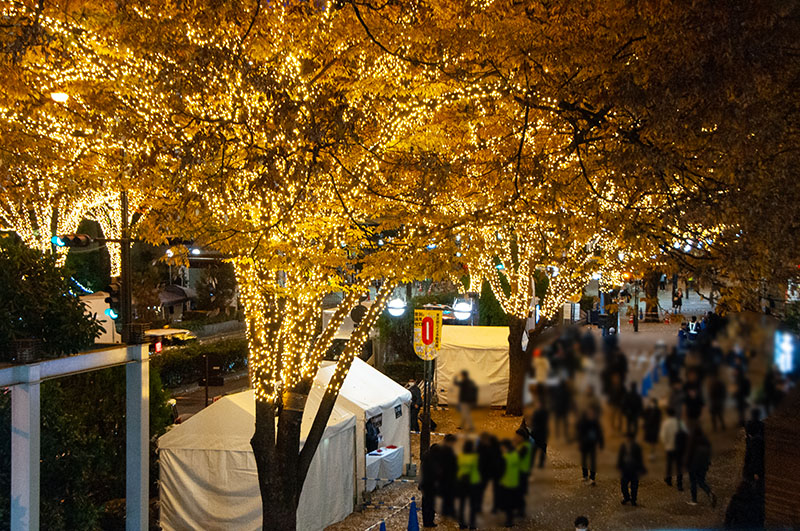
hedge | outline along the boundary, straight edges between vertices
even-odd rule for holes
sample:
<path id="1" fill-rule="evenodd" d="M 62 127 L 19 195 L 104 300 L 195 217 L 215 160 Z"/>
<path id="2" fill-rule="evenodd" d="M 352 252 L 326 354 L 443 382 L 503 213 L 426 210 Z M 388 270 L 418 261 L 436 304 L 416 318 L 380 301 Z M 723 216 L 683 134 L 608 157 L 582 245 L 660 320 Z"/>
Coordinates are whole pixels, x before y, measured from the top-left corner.
<path id="1" fill-rule="evenodd" d="M 200 379 L 205 373 L 205 363 L 202 355 L 208 354 L 221 364 L 223 373 L 234 372 L 246 368 L 248 355 L 248 348 L 246 339 L 230 339 L 209 343 L 198 343 L 186 346 L 166 349 L 160 354 L 151 357 L 151 365 L 159 369 L 164 386 L 172 388 L 189 384 Z"/>

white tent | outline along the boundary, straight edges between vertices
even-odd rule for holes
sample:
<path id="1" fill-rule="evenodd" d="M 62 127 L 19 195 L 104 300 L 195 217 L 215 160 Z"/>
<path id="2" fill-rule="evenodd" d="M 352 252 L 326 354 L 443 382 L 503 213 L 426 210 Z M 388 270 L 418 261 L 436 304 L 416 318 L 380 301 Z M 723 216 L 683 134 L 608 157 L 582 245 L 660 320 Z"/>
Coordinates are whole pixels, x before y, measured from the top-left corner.
<path id="1" fill-rule="evenodd" d="M 342 385 L 336 405 L 355 415 L 357 424 L 356 435 L 356 454 L 357 492 L 360 497 L 367 484 L 362 478 L 366 478 L 366 452 L 365 448 L 366 420 L 380 415 L 381 424 L 382 446 L 394 445 L 403 449 L 403 464 L 410 462 L 410 407 L 411 395 L 409 391 L 376 369 L 356 357 Z M 321 396 L 332 376 L 335 369 L 335 362 L 323 362 L 317 374 L 310 398 L 315 395 Z"/>
<path id="2" fill-rule="evenodd" d="M 454 404 L 458 403 L 458 389 L 454 384 L 455 378 L 464 370 L 468 371 L 471 379 L 475 382 L 478 388 L 478 404 L 485 406 L 505 406 L 509 381 L 508 340 L 509 329 L 505 327 L 475 326 L 464 326 L 453 325 L 442 327 L 442 342 L 436 361 L 436 383 L 440 403 Z"/>
<path id="3" fill-rule="evenodd" d="M 193 529 L 215 530 L 261 530 L 261 500 L 255 461 L 250 443 L 254 430 L 255 401 L 253 390 L 224 397 L 159 438 L 161 526 L 165 531 Z M 354 445 L 355 417 L 341 406 L 335 406 L 306 478 L 299 502 L 297 529 L 318 530 L 343 519 L 352 512 L 354 501 Z M 303 417 L 301 437 L 304 442 L 320 401 L 310 397 Z"/>

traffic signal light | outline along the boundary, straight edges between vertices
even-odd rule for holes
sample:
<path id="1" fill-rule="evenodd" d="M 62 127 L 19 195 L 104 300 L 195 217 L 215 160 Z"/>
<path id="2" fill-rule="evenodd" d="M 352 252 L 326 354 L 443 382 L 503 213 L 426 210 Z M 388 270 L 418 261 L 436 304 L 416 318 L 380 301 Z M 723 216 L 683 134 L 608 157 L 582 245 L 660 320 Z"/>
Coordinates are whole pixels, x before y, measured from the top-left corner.
<path id="1" fill-rule="evenodd" d="M 109 295 L 104 301 L 109 304 L 109 308 L 105 310 L 105 314 L 115 321 L 119 317 L 120 305 L 121 282 L 117 276 L 111 282 L 109 286 Z"/>
<path id="2" fill-rule="evenodd" d="M 93 240 L 89 235 L 83 234 L 66 234 L 54 236 L 51 239 L 52 244 L 58 247 L 85 247 L 91 244 Z"/>

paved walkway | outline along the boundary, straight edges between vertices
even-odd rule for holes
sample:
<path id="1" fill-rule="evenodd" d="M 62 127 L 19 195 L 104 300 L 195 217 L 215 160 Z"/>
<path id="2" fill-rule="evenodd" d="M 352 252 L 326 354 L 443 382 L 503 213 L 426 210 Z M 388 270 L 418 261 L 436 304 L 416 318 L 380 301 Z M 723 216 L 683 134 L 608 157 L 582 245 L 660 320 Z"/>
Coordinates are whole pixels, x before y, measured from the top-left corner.
<path id="1" fill-rule="evenodd" d="M 713 509 L 704 494 L 700 493 L 698 506 L 689 506 L 688 476 L 684 477 L 686 492 L 680 492 L 664 484 L 665 459 L 663 450 L 658 447 L 654 459 L 645 462 L 650 472 L 640 480 L 639 507 L 621 506 L 618 474 L 615 467 L 617 452 L 623 437 L 610 427 L 608 415 L 603 418 L 606 440 L 605 450 L 599 453 L 597 487 L 591 487 L 581 481 L 580 458 L 576 444 L 557 437 L 551 437 L 546 468 L 534 470 L 528 504 L 529 518 L 517 521 L 515 529 L 543 530 L 572 529 L 574 518 L 582 514 L 589 518 L 592 529 L 630 529 L 721 528 L 724 518 L 725 510 L 741 476 L 744 448 L 744 432 L 735 426 L 735 411 L 730 407 L 726 413 L 727 431 L 713 433 L 706 410 L 701 420 L 712 442 L 713 454 L 708 480 L 720 500 Z M 622 348 L 631 358 L 631 378 L 641 379 L 648 365 L 655 341 L 661 340 L 670 345 L 675 342 L 679 324 L 643 323 L 637 334 L 628 323 L 623 323 L 620 338 Z M 329 528 L 333 531 L 365 529 L 385 517 L 388 531 L 405 530 L 408 520 L 408 509 L 366 509 Z M 475 413 L 476 429 L 494 432 L 501 437 L 510 437 L 521 422 L 519 417 L 505 417 L 500 410 L 483 410 Z M 400 507 L 419 494 L 414 485 L 395 484 L 376 492 L 372 501 Z M 434 412 L 439 431 L 457 433 L 458 415 L 453 409 Z M 482 514 L 478 522 L 480 529 L 501 529 L 502 519 L 499 515 Z M 666 380 L 662 378 L 653 388 L 651 395 L 663 399 L 667 392 Z M 457 522 L 437 518 L 439 529 L 458 529 Z M 751 376 L 754 386 L 759 385 L 763 374 L 754 362 Z M 412 435 L 412 455 L 418 452 L 418 439 Z M 484 504 L 489 507 L 490 494 Z M 572 430 L 575 422 L 573 417 L 570 421 Z"/>

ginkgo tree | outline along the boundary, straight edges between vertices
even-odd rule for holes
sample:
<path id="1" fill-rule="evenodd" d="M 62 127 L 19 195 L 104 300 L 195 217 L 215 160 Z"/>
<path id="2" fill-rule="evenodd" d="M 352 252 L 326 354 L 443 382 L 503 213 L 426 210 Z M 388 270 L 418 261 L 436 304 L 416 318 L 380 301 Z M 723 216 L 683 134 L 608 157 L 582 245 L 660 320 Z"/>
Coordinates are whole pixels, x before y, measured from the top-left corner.
<path id="1" fill-rule="evenodd" d="M 734 113 L 718 97 L 711 113 L 702 113 L 702 95 L 715 87 L 699 73 L 716 43 L 735 37 L 718 31 L 729 11 L 715 7 L 654 6 L 615 2 L 593 9 L 567 1 L 540 3 L 439 1 L 404 3 L 218 1 L 213 3 L 157 1 L 142 2 L 84 2 L 4 6 L 14 29 L 8 48 L 16 55 L 2 66 L 16 77 L 2 110 L 9 124 L 22 121 L 11 108 L 16 94 L 59 90 L 71 95 L 68 104 L 53 119 L 67 144 L 74 143 L 75 130 L 92 145 L 88 175 L 116 176 L 119 190 L 145 190 L 157 205 L 138 227 L 140 236 L 162 244 L 168 235 L 190 238 L 221 251 L 234 265 L 245 309 L 250 350 L 250 376 L 257 397 L 254 448 L 262 495 L 264 529 L 294 529 L 301 486 L 349 364 L 396 283 L 416 278 L 447 276 L 462 262 L 491 283 L 512 320 L 510 348 L 518 361 L 537 268 L 550 271 L 548 291 L 538 295 L 547 323 L 593 271 L 618 268 L 611 258 L 623 247 L 627 254 L 648 258 L 667 235 L 687 229 L 686 217 L 706 229 L 715 222 L 702 214 L 704 199 L 743 189 L 738 168 L 759 166 L 745 155 L 752 123 L 715 135 Z M 302 450 L 299 425 L 310 383 L 340 321 L 372 285 L 377 298 L 345 348 Z M 318 326 L 322 296 L 341 291 L 344 299 L 325 330 Z M 21 63 L 48 76 L 46 84 L 20 74 Z M 56 152 L 24 164 L 43 170 Z M 753 41 L 770 24 L 759 17 L 758 30 L 746 33 Z M 69 61 L 53 62 L 41 51 L 53 49 Z M 736 164 L 726 164 L 725 149 L 736 149 Z M 48 122 L 35 127 L 39 139 L 48 136 Z"/>
<path id="2" fill-rule="evenodd" d="M 399 281 L 446 276 L 454 265 L 446 243 L 429 250 L 430 241 L 448 240 L 447 231 L 480 205 L 458 200 L 477 186 L 466 178 L 448 178 L 445 167 L 419 147 L 414 135 L 429 117 L 414 110 L 430 103 L 409 87 L 412 76 L 425 76 L 424 68 L 393 57 L 369 43 L 351 39 L 363 28 L 353 13 L 302 3 L 247 7 L 233 3 L 220 16 L 228 22 L 221 24 L 194 9 L 150 2 L 147 6 L 131 6 L 120 16 L 126 25 L 119 33 L 96 30 L 103 48 L 126 46 L 132 53 L 125 61 L 142 62 L 135 92 L 147 101 L 149 122 L 152 113 L 168 118 L 136 140 L 152 151 L 153 166 L 140 168 L 139 179 L 162 191 L 158 206 L 142 221 L 139 234 L 158 243 L 168 235 L 186 237 L 220 251 L 234 266 L 245 315 L 250 353 L 249 371 L 256 398 L 256 426 L 252 442 L 262 495 L 264 529 L 294 529 L 301 487 L 351 362 Z M 302 448 L 300 442 L 301 419 L 315 374 L 341 323 L 372 286 L 375 300 L 347 342 Z M 322 298 L 340 291 L 344 296 L 325 329 L 320 327 Z M 123 120 L 138 121 L 129 102 L 120 111 Z"/>

